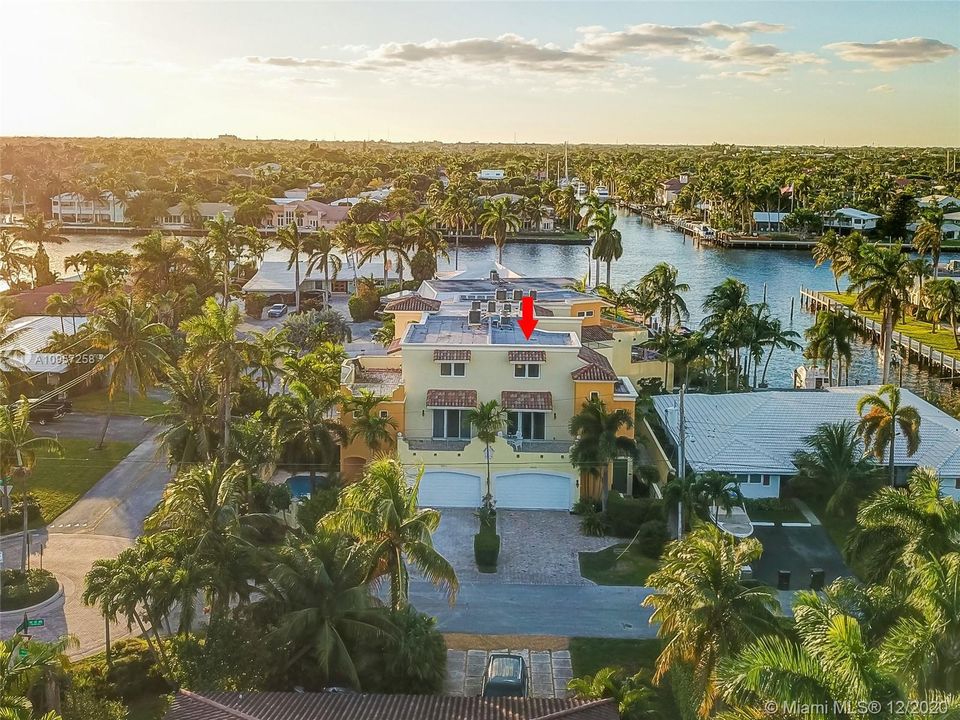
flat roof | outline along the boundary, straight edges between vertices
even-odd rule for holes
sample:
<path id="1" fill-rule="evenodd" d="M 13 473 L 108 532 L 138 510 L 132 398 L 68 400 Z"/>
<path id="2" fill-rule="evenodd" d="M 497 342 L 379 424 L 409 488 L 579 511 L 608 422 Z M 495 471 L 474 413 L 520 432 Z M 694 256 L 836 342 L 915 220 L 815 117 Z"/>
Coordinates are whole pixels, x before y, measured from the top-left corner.
<path id="1" fill-rule="evenodd" d="M 767 391 L 713 395 L 688 393 L 685 397 L 686 460 L 696 473 L 711 470 L 734 473 L 750 473 L 795 474 L 792 453 L 805 447 L 803 438 L 812 434 L 820 424 L 846 421 L 859 422 L 856 404 L 862 396 L 877 390 L 879 385 L 831 388 L 824 390 L 797 390 Z M 943 477 L 954 478 L 960 476 L 960 422 L 908 390 L 901 389 L 902 403 L 916 407 L 921 416 L 920 447 L 912 457 L 906 456 L 906 445 L 902 438 L 895 444 L 895 464 L 902 467 L 917 466 L 932 467 Z M 661 395 L 651 398 L 664 427 L 675 443 L 678 439 L 677 395 Z"/>
<path id="2" fill-rule="evenodd" d="M 578 343 L 570 332 L 554 332 L 535 330 L 528 341 L 518 326 L 515 318 L 510 318 L 491 330 L 486 323 L 474 326 L 469 324 L 466 315 L 429 315 L 422 322 L 409 325 L 401 344 L 441 345 L 450 346 L 473 345 L 519 345 L 532 347 L 536 346 L 577 347 Z"/>

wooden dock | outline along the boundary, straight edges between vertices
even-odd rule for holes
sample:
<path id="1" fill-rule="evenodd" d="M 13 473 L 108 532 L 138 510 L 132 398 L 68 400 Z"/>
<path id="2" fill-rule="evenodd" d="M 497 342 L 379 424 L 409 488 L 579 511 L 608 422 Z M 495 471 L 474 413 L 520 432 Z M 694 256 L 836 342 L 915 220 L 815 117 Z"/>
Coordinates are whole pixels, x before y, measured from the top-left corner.
<path id="1" fill-rule="evenodd" d="M 946 380 L 958 380 L 958 367 L 960 367 L 960 357 L 934 348 L 895 329 L 891 339 L 891 346 L 899 350 L 903 360 L 913 362 L 929 371 L 936 371 L 944 375 Z M 812 312 L 825 310 L 843 315 L 851 319 L 861 332 L 879 346 L 882 332 L 882 324 L 827 296 L 822 292 L 800 287 L 801 306 Z"/>

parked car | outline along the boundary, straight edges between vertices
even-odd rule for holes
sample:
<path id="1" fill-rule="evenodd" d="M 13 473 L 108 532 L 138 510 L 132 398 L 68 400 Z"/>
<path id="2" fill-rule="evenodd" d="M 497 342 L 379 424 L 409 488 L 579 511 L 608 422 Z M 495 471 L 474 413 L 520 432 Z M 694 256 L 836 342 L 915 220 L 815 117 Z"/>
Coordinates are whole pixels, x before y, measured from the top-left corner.
<path id="1" fill-rule="evenodd" d="M 519 655 L 506 653 L 493 653 L 489 656 L 486 669 L 483 676 L 482 697 L 506 697 L 511 696 L 524 697 L 528 696 L 528 679 L 526 666 L 523 658 Z"/>
<path id="2" fill-rule="evenodd" d="M 288 306 L 285 304 L 279 303 L 270 306 L 267 312 L 268 318 L 278 318 L 282 317 L 287 314 L 288 310 Z"/>
<path id="3" fill-rule="evenodd" d="M 67 400 L 58 400 L 53 399 L 40 402 L 30 400 L 29 421 L 44 425 L 50 421 L 58 420 L 64 416 L 67 412 L 72 412 L 72 403 Z M 18 405 L 14 404 L 10 408 L 15 411 Z"/>

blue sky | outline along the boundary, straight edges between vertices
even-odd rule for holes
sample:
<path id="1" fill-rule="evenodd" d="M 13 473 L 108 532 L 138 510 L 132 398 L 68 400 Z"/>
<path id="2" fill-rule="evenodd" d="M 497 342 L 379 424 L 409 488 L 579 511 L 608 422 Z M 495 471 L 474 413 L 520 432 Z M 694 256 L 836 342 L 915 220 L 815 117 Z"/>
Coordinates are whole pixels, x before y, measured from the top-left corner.
<path id="1" fill-rule="evenodd" d="M 960 145 L 960 3 L 954 2 L 561 2 L 342 2 L 54 2 L 9 0 L 4 3 L 5 26 L 23 27 L 0 45 L 0 134 L 63 135 L 209 136 L 228 131 L 246 137 L 397 140 L 686 143 Z"/>

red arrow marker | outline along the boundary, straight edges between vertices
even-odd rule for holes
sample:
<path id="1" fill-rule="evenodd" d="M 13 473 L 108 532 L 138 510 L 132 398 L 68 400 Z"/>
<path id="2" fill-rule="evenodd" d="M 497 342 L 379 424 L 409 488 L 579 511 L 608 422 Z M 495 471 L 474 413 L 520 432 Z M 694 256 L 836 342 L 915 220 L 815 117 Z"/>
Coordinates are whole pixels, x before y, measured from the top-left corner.
<path id="1" fill-rule="evenodd" d="M 519 325 L 524 334 L 526 339 L 529 340 L 538 322 L 534 315 L 534 309 L 533 298 L 528 296 L 522 298 L 522 306 L 521 317 L 518 322 Z"/>

